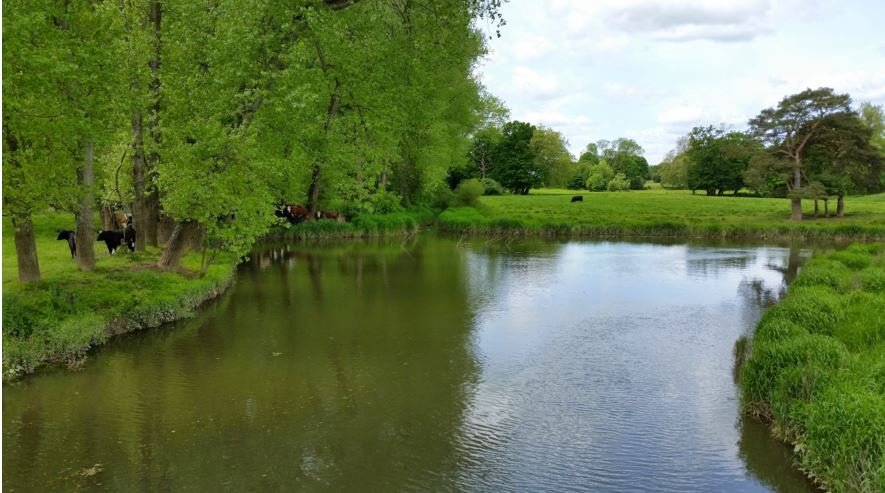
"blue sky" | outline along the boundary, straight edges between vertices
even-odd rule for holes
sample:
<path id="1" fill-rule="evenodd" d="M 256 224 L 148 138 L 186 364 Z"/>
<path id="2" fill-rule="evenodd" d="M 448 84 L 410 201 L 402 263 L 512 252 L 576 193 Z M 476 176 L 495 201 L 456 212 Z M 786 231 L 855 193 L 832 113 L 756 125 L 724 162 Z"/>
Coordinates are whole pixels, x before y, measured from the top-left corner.
<path id="1" fill-rule="evenodd" d="M 829 86 L 852 95 L 855 102 L 885 103 L 885 0 L 510 0 L 503 11 L 507 24 L 501 29 L 501 37 L 489 40 L 490 52 L 477 71 L 488 90 L 508 103 L 513 118 L 551 127 L 566 136 L 572 153 L 578 155 L 588 142 L 621 137 L 635 138 L 644 148 L 650 164 L 656 164 L 694 125 L 711 124 L 743 129 L 747 120 L 786 95 L 811 87 Z"/>

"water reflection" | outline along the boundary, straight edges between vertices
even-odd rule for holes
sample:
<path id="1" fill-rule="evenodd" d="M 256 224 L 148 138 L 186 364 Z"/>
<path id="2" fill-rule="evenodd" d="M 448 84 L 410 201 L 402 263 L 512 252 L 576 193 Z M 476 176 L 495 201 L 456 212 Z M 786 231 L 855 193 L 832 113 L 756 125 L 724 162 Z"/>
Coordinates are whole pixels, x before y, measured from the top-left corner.
<path id="1" fill-rule="evenodd" d="M 556 490 L 629 491 L 807 491 L 807 482 L 791 468 L 789 451 L 737 415 L 737 391 L 731 379 L 731 345 L 754 324 L 810 251 L 802 248 L 637 243 L 455 240 L 424 237 L 404 243 L 270 244 L 253 253 L 230 293 L 192 320 L 117 340 L 98 353 L 80 373 L 48 372 L 3 390 L 3 489 L 21 491 L 72 490 L 373 491 Z"/>

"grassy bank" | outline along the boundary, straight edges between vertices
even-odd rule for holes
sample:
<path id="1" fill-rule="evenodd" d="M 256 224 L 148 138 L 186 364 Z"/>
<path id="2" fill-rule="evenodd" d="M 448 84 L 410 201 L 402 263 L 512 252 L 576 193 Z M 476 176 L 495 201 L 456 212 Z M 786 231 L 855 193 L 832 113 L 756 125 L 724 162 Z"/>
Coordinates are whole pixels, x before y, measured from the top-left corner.
<path id="1" fill-rule="evenodd" d="M 846 198 L 846 217 L 812 218 L 813 204 L 808 201 L 803 205 L 808 217 L 800 222 L 787 221 L 790 212 L 788 200 L 746 197 L 709 197 L 680 190 L 653 189 L 640 191 L 591 193 L 565 190 L 538 190 L 527 196 L 510 195 L 482 197 L 477 208 L 464 207 L 447 209 L 436 219 L 439 230 L 457 233 L 513 233 L 526 235 L 624 237 L 632 236 L 732 238 L 833 238 L 867 240 L 885 239 L 885 194 Z M 570 203 L 571 195 L 583 195 L 583 202 Z M 834 213 L 835 205 L 831 200 L 830 211 Z"/>
<path id="2" fill-rule="evenodd" d="M 419 209 L 403 212 L 384 214 L 368 214 L 355 217 L 352 221 L 340 223 L 327 220 L 305 222 L 297 225 L 286 225 L 277 227 L 272 230 L 269 237 L 276 239 L 290 238 L 302 240 L 316 240 L 331 239 L 364 238 L 409 234 L 416 232 L 423 226 L 431 224 L 434 220 L 435 212 L 429 209 Z"/>
<path id="3" fill-rule="evenodd" d="M 745 411 L 771 424 L 775 435 L 793 444 L 801 467 L 830 491 L 885 492 L 885 244 L 867 245 L 856 244 L 846 250 L 817 257 L 806 266 L 790 287 L 787 296 L 764 315 L 747 347 L 749 352 L 741 370 L 742 405 Z"/>
<path id="4" fill-rule="evenodd" d="M 71 258 L 65 241 L 55 241 L 57 229 L 73 229 L 73 220 L 70 215 L 47 214 L 34 217 L 38 254 L 43 280 L 30 286 L 18 283 L 13 229 L 8 219 L 4 218 L 3 231 L 3 313 L 2 336 L 3 380 L 7 381 L 28 373 L 47 363 L 78 364 L 89 349 L 114 335 L 150 327 L 191 315 L 197 306 L 221 293 L 233 279 L 235 258 L 221 258 L 202 279 L 188 273 L 199 269 L 199 255 L 188 255 L 182 262 L 185 272 L 157 271 L 153 266 L 160 254 L 158 248 L 142 253 L 120 253 L 109 257 L 103 243 L 96 243 L 97 266 L 93 273 L 80 272 Z"/>

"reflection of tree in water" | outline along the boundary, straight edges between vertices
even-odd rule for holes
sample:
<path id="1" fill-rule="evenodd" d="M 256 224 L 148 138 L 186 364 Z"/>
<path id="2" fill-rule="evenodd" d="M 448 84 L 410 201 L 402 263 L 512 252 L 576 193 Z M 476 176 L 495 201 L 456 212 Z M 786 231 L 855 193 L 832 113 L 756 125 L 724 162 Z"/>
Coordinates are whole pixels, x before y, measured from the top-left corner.
<path id="1" fill-rule="evenodd" d="M 223 306 L 211 315 L 188 322 L 188 329 L 157 333 L 134 348 L 122 342 L 120 352 L 105 351 L 93 360 L 88 372 L 48 374 L 10 390 L 3 402 L 4 438 L 28 434 L 30 441 L 4 440 L 4 465 L 27 463 L 32 474 L 19 477 L 18 490 L 51 490 L 63 466 L 67 489 L 94 487 L 100 481 L 109 490 L 279 491 L 284 490 L 429 491 L 450 490 L 463 456 L 458 440 L 479 368 L 472 350 L 470 318 L 460 254 L 450 242 L 434 241 L 405 253 L 400 244 L 277 248 L 254 252 Z M 88 480 L 71 475 L 99 463 L 105 471 Z M 321 288 L 322 299 L 312 296 Z"/>
<path id="2" fill-rule="evenodd" d="M 802 255 L 802 251 L 796 243 L 791 243 L 786 261 L 784 265 L 779 265 L 770 263 L 766 265 L 768 268 L 783 274 L 784 278 L 784 285 L 787 286 L 797 277 L 802 265 L 804 265 L 806 258 Z"/>

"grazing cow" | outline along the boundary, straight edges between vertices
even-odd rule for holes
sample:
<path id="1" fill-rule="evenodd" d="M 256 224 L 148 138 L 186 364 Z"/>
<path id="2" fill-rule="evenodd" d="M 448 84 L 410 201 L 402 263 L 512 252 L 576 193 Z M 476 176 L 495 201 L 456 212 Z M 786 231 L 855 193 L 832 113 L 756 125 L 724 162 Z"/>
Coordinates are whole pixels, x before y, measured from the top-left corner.
<path id="1" fill-rule="evenodd" d="M 277 217 L 285 218 L 292 224 L 298 224 L 305 221 L 310 217 L 310 213 L 305 207 L 296 204 L 290 205 L 283 204 L 274 212 Z"/>
<path id="2" fill-rule="evenodd" d="M 576 195 L 571 198 L 571 202 L 573 203 L 578 202 L 583 202 L 583 196 L 581 195 Z"/>
<path id="3" fill-rule="evenodd" d="M 124 238 L 124 231 L 106 231 L 100 230 L 96 241 L 104 241 L 107 247 L 109 254 L 113 255 L 118 248 L 122 245 Z"/>
<path id="4" fill-rule="evenodd" d="M 76 236 L 74 231 L 68 230 L 58 230 L 57 240 L 67 240 L 68 244 L 72 258 L 74 258 L 76 254 Z"/>
<path id="5" fill-rule="evenodd" d="M 126 227 L 123 233 L 124 234 L 123 239 L 131 253 L 135 251 L 136 235 L 136 231 L 134 227 L 130 222 Z"/>
<path id="6" fill-rule="evenodd" d="M 328 219 L 333 220 L 337 222 L 345 222 L 346 218 L 341 214 L 334 211 L 317 211 L 316 216 L 316 220 L 323 219 Z"/>

